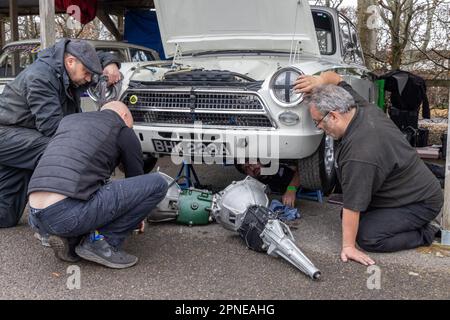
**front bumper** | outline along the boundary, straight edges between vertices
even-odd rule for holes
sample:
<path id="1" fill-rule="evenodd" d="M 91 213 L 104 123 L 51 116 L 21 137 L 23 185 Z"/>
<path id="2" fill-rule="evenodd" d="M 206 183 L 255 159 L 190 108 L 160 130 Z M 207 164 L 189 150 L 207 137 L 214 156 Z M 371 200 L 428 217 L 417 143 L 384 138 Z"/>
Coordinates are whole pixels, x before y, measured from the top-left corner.
<path id="1" fill-rule="evenodd" d="M 297 130 L 283 131 L 276 129 L 263 130 L 227 129 L 208 129 L 195 126 L 191 128 L 164 127 L 135 124 L 134 130 L 140 141 L 144 153 L 150 153 L 154 155 L 164 155 L 197 157 L 201 160 L 224 159 L 299 159 L 305 158 L 313 154 L 320 144 L 323 135 L 322 131 L 314 131 L 313 134 L 299 135 Z"/>

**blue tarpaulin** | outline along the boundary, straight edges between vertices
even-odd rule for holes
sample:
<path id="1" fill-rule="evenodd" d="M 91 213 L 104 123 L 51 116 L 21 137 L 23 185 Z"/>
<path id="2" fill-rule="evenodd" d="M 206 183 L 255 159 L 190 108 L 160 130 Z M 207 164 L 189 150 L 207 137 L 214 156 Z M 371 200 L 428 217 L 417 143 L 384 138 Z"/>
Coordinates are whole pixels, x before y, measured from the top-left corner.
<path id="1" fill-rule="evenodd" d="M 124 39 L 129 43 L 140 45 L 156 50 L 160 54 L 161 59 L 165 59 L 163 47 L 157 19 L 156 12 L 151 10 L 128 10 L 125 15 L 125 20 Z"/>

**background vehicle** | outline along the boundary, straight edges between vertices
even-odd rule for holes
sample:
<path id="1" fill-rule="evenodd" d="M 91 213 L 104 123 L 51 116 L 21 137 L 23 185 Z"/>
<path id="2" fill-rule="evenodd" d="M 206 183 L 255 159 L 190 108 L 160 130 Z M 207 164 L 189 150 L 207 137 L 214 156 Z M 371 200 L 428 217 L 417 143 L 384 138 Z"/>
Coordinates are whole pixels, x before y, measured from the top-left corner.
<path id="1" fill-rule="evenodd" d="M 2 53 L 0 56 L 0 92 L 2 92 L 4 85 L 8 82 L 13 80 L 22 70 L 35 61 L 40 50 L 40 39 L 33 39 L 31 40 L 25 40 L 9 43 L 3 47 Z M 155 50 L 141 46 L 120 42 L 96 40 L 87 40 L 91 45 L 95 47 L 97 51 L 106 51 L 114 54 L 120 58 L 121 62 L 143 62 L 159 60 L 159 55 Z M 83 110 L 91 111 L 95 109 L 95 104 L 85 95 L 82 99 L 82 106 Z"/>

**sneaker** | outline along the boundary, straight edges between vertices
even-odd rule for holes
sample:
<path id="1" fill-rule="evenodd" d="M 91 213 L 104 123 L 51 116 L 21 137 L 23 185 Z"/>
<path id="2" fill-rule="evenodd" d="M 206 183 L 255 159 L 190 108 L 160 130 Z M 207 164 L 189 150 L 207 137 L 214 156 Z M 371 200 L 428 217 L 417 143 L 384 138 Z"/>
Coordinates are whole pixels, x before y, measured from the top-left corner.
<path id="1" fill-rule="evenodd" d="M 49 243 L 54 252 L 56 257 L 61 260 L 67 262 L 78 262 L 81 258 L 76 254 L 75 249 L 76 245 L 79 243 L 80 238 L 65 238 L 53 235 L 49 237 Z"/>
<path id="2" fill-rule="evenodd" d="M 112 246 L 104 239 L 98 240 L 92 242 L 87 238 L 85 238 L 80 245 L 75 248 L 76 253 L 82 258 L 105 266 L 110 268 L 119 269 L 127 268 L 133 266 L 138 262 L 138 258 Z"/>
<path id="3" fill-rule="evenodd" d="M 40 234 L 39 232 L 35 232 L 34 235 L 34 237 L 40 241 L 42 246 L 49 247 L 50 247 L 49 239 L 49 235 L 47 234 Z"/>

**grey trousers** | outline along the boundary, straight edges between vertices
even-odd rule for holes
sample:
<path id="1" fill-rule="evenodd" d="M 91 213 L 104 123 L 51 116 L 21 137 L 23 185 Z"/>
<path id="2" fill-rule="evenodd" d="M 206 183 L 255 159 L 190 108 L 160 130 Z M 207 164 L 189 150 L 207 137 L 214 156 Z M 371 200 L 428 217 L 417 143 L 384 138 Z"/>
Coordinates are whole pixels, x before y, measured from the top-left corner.
<path id="1" fill-rule="evenodd" d="M 36 130 L 18 127 L 8 127 L 0 126 L 0 228 L 14 227 L 18 223 L 22 215 L 27 202 L 27 195 L 28 183 L 35 168 L 50 139 L 44 136 Z"/>

